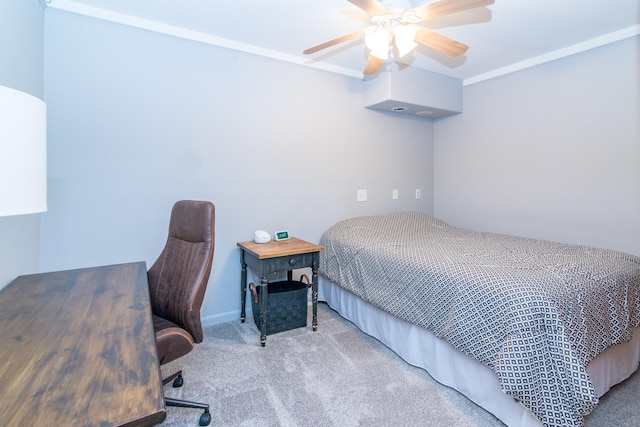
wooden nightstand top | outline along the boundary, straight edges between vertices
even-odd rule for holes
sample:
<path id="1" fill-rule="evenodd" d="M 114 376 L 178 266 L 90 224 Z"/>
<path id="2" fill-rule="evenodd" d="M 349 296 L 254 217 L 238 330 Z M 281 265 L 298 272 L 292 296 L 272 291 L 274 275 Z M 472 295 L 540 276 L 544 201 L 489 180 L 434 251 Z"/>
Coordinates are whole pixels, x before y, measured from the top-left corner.
<path id="1" fill-rule="evenodd" d="M 318 245 L 293 237 L 289 238 L 291 239 L 280 241 L 273 240 L 267 243 L 258 244 L 253 241 L 239 242 L 236 244 L 243 249 L 255 255 L 258 259 L 263 259 L 316 252 L 323 250 L 323 246 Z"/>

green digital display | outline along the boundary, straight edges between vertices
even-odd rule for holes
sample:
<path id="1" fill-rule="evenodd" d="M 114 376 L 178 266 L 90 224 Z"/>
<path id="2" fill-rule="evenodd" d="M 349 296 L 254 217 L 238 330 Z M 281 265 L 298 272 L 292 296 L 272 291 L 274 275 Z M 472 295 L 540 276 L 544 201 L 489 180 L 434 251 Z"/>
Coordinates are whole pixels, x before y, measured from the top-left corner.
<path id="1" fill-rule="evenodd" d="M 289 233 L 288 231 L 279 231 L 275 232 L 275 240 L 277 241 L 286 240 L 290 238 Z"/>

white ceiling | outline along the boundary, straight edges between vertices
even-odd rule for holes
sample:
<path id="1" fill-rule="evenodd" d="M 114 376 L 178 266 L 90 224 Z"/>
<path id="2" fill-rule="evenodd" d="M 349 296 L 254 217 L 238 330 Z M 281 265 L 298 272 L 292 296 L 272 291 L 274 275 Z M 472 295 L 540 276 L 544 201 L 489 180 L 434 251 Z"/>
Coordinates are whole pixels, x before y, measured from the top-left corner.
<path id="1" fill-rule="evenodd" d="M 49 7 L 158 31 L 271 57 L 327 69 L 355 76 L 361 76 L 368 53 L 361 39 L 352 40 L 307 57 L 301 53 L 304 49 L 366 27 L 370 24 L 370 18 L 365 12 L 346 0 L 44 0 Z M 532 64 L 546 61 L 640 34 L 640 0 L 496 0 L 493 5 L 426 21 L 423 25 L 470 46 L 464 57 L 452 58 L 422 46 L 415 49 L 408 62 L 412 66 L 458 78 L 468 83 Z M 396 6 L 413 7 L 432 2 L 423 0 L 381 0 L 389 8 Z"/>

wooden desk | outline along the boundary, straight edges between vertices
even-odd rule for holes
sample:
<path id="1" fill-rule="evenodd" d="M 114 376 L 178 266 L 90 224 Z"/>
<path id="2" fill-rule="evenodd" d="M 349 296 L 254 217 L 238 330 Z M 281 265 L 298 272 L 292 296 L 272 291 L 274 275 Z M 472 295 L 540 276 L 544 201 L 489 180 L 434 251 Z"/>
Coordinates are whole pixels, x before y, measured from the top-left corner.
<path id="1" fill-rule="evenodd" d="M 152 321 L 145 262 L 21 276 L 5 287 L 0 294 L 0 423 L 7 427 L 31 425 L 74 426 L 149 426 L 162 422 L 166 417 L 159 364 Z"/>
<path id="2" fill-rule="evenodd" d="M 241 250 L 241 322 L 245 321 L 246 313 L 247 266 L 251 267 L 260 277 L 261 290 L 259 299 L 261 319 L 261 335 L 260 339 L 262 347 L 266 345 L 268 283 L 267 276 L 273 273 L 287 271 L 289 281 L 292 278 L 292 269 L 311 267 L 312 271 L 312 327 L 315 332 L 318 326 L 317 317 L 318 282 L 319 253 L 324 247 L 292 237 L 288 240 L 280 241 L 273 241 L 261 244 L 250 241 L 237 243 Z"/>

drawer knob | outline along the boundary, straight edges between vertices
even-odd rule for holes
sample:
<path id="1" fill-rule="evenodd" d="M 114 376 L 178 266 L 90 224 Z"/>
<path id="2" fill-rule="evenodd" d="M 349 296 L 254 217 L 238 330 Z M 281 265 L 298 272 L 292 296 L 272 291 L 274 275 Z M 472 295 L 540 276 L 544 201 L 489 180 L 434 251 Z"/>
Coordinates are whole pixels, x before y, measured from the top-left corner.
<path id="1" fill-rule="evenodd" d="M 290 266 L 293 266 L 296 262 L 297 261 L 293 258 L 289 260 L 289 262 Z"/>

